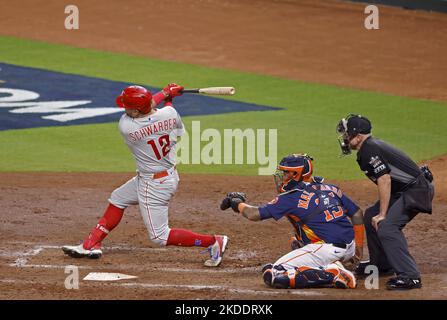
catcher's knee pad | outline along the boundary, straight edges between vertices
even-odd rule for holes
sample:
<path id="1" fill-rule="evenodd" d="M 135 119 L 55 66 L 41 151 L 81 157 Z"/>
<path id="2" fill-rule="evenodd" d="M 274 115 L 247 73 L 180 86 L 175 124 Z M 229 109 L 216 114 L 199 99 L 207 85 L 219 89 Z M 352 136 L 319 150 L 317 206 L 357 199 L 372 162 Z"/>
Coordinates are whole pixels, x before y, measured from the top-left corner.
<path id="1" fill-rule="evenodd" d="M 275 266 L 272 264 L 266 264 L 262 269 L 263 279 L 264 283 L 268 286 L 275 288 L 288 288 L 290 283 L 286 270 L 281 266 Z"/>
<path id="2" fill-rule="evenodd" d="M 272 271 L 273 265 L 271 264 L 266 264 L 262 269 L 262 274 L 264 283 L 268 286 L 272 286 L 273 274 L 273 269 Z"/>
<path id="3" fill-rule="evenodd" d="M 271 287 L 279 289 L 286 289 L 290 287 L 294 283 L 293 278 L 294 277 L 293 270 L 289 273 L 283 266 L 279 265 L 275 266 L 271 264 L 268 264 L 263 267 L 263 279 L 265 284 Z M 291 280 L 292 277 L 292 282 Z"/>

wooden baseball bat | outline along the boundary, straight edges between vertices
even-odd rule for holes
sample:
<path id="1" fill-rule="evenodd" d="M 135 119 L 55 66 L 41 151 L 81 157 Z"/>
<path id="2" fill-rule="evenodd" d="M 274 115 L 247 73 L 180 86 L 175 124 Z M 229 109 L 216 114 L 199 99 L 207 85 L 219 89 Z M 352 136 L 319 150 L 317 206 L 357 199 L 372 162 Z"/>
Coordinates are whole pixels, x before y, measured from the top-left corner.
<path id="1" fill-rule="evenodd" d="M 233 87 L 209 87 L 205 88 L 185 89 L 181 92 L 186 93 L 196 93 L 212 95 L 234 95 L 235 93 L 235 88 Z"/>

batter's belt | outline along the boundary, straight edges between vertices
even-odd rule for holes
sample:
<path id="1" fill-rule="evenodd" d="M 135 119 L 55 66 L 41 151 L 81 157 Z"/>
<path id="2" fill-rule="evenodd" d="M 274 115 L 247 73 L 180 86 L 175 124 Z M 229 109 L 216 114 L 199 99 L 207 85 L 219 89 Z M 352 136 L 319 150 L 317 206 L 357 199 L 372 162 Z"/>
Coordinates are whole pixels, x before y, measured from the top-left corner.
<path id="1" fill-rule="evenodd" d="M 173 168 L 166 170 L 158 172 L 153 174 L 153 179 L 159 179 L 165 177 L 169 175 L 169 171 L 173 170 L 172 169 Z M 176 166 L 174 166 L 173 169 L 174 170 L 176 170 Z"/>

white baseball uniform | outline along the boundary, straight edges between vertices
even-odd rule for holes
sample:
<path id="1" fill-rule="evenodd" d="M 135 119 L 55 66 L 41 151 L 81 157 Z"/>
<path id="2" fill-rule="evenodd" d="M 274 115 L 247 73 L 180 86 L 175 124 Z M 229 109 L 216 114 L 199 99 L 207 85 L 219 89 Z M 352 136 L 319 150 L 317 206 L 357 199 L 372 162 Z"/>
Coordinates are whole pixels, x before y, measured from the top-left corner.
<path id="1" fill-rule="evenodd" d="M 355 242 L 353 241 L 344 248 L 335 247 L 333 244 L 327 243 L 322 243 L 308 244 L 301 248 L 291 251 L 277 260 L 273 265 L 282 265 L 287 270 L 292 270 L 304 266 L 319 269 L 326 269 L 333 263 L 337 261 L 345 262 L 352 258 L 355 254 Z"/>
<path id="2" fill-rule="evenodd" d="M 119 121 L 119 129 L 125 141 L 135 158 L 137 167 L 137 175 L 112 192 L 109 202 L 115 206 L 124 209 L 129 206 L 138 204 L 151 241 L 161 246 L 166 245 L 170 229 L 168 223 L 168 207 L 171 197 L 175 194 L 179 181 L 179 177 L 175 167 L 176 157 L 175 146 L 177 142 L 177 137 L 184 134 L 184 126 L 178 113 L 172 106 L 166 106 L 160 109 L 155 109 L 155 113 L 141 118 L 132 118 L 124 114 Z"/>

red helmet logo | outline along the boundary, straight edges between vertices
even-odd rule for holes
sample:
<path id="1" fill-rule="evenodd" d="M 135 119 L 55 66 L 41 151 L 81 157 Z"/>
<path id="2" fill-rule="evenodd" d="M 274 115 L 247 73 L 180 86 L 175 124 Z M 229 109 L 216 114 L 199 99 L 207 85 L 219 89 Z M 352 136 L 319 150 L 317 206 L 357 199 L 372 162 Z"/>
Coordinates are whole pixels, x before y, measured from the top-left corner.
<path id="1" fill-rule="evenodd" d="M 116 102 L 117 106 L 122 108 L 129 109 L 135 109 L 140 111 L 140 112 L 145 114 L 151 111 L 152 98 L 152 94 L 145 88 L 137 85 L 133 85 L 128 87 L 124 89 L 120 95 L 116 98 Z"/>

